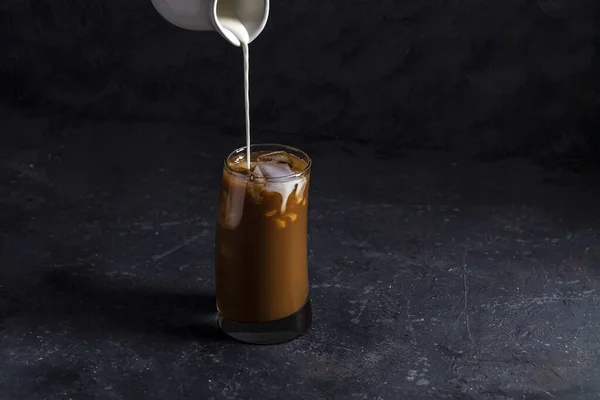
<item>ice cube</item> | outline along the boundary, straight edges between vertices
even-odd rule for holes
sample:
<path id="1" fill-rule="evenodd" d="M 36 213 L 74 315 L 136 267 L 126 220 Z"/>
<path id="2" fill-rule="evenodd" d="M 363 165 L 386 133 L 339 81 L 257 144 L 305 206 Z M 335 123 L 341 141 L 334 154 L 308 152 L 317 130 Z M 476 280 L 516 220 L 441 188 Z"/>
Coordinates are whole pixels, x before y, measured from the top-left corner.
<path id="1" fill-rule="evenodd" d="M 288 166 L 292 166 L 292 161 L 289 154 L 284 151 L 277 151 L 259 155 L 256 160 L 261 163 L 276 164 L 280 163 L 283 164 L 288 164 Z"/>
<path id="2" fill-rule="evenodd" d="M 288 199 L 291 194 L 300 186 L 304 187 L 305 178 L 286 180 L 280 181 L 276 180 L 269 180 L 269 178 L 281 178 L 293 175 L 295 173 L 287 163 L 269 163 L 260 162 L 255 168 L 253 172 L 253 176 L 264 178 L 266 181 L 265 189 L 266 191 L 280 194 L 282 202 L 280 210 L 281 214 L 285 212 Z"/>
<path id="3" fill-rule="evenodd" d="M 255 168 L 255 175 L 267 178 L 279 178 L 295 174 L 294 172 L 287 163 L 265 163 L 261 162 Z"/>
<path id="4" fill-rule="evenodd" d="M 258 165 L 257 165 L 252 168 L 252 174 L 251 172 L 252 177 L 257 178 L 264 178 L 264 175 Z"/>

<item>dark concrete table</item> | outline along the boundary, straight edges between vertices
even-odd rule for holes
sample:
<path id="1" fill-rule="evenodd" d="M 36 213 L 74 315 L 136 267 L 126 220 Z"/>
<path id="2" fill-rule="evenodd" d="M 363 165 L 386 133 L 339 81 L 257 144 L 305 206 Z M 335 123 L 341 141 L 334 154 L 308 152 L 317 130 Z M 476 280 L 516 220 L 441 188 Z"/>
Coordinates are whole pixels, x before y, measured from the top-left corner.
<path id="1" fill-rule="evenodd" d="M 600 393 L 599 268 L 600 198 L 596 178 L 562 168 L 549 170 L 523 160 L 484 162 L 441 152 L 399 152 L 389 148 L 340 142 L 317 142 L 302 138 L 291 144 L 304 148 L 315 158 L 310 204 L 310 258 L 314 327 L 310 334 L 288 344 L 271 347 L 242 345 L 219 336 L 214 327 L 213 266 L 213 230 L 222 156 L 241 143 L 242 136 L 222 136 L 216 129 L 137 123 L 85 123 L 60 131 L 47 130 L 43 121 L 28 120 L 14 126 L 0 148 L 0 399 L 225 399 L 229 398 L 344 399 L 409 399 L 432 398 L 471 399 L 592 399 Z"/>

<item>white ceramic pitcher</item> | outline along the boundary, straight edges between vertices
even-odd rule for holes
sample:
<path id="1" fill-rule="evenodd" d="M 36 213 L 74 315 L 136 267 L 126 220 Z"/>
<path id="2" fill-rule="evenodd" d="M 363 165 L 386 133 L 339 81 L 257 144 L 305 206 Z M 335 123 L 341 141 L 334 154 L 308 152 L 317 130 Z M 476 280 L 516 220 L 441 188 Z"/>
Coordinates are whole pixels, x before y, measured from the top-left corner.
<path id="1" fill-rule="evenodd" d="M 225 18 L 234 18 L 240 21 L 247 31 L 251 43 L 265 28 L 269 13 L 269 0 L 151 0 L 154 7 L 165 19 L 174 25 L 184 29 L 200 31 L 216 31 L 234 45 L 241 46 L 235 35 L 223 26 L 220 21 Z"/>

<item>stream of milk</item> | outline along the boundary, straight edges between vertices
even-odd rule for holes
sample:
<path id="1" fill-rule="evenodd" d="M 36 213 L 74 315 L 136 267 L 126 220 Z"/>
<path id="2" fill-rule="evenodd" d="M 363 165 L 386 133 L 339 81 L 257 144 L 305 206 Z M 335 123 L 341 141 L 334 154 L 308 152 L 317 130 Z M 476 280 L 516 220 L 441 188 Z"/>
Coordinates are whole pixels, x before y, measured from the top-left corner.
<path id="1" fill-rule="evenodd" d="M 245 117 L 246 141 L 246 149 L 247 167 L 250 171 L 250 146 L 251 142 L 250 125 L 250 111 L 249 88 L 249 36 L 247 31 L 241 21 L 233 16 L 226 15 L 228 16 L 220 16 L 219 21 L 223 27 L 232 33 L 239 41 L 242 48 L 243 54 L 244 84 Z"/>

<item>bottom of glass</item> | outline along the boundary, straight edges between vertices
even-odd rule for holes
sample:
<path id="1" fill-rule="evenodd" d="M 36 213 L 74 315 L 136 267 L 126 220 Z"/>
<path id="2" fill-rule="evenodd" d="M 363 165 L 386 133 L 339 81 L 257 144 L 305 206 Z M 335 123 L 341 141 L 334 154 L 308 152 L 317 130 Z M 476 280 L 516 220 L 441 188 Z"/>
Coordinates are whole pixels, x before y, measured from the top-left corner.
<path id="1" fill-rule="evenodd" d="M 311 328 L 312 322 L 312 310 L 310 298 L 308 299 L 304 306 L 299 310 L 293 314 L 280 320 L 263 323 L 242 323 L 234 321 L 218 312 L 218 321 L 219 327 L 223 333 L 236 340 L 247 343 L 264 345 L 284 343 L 295 339 L 303 335 Z"/>

